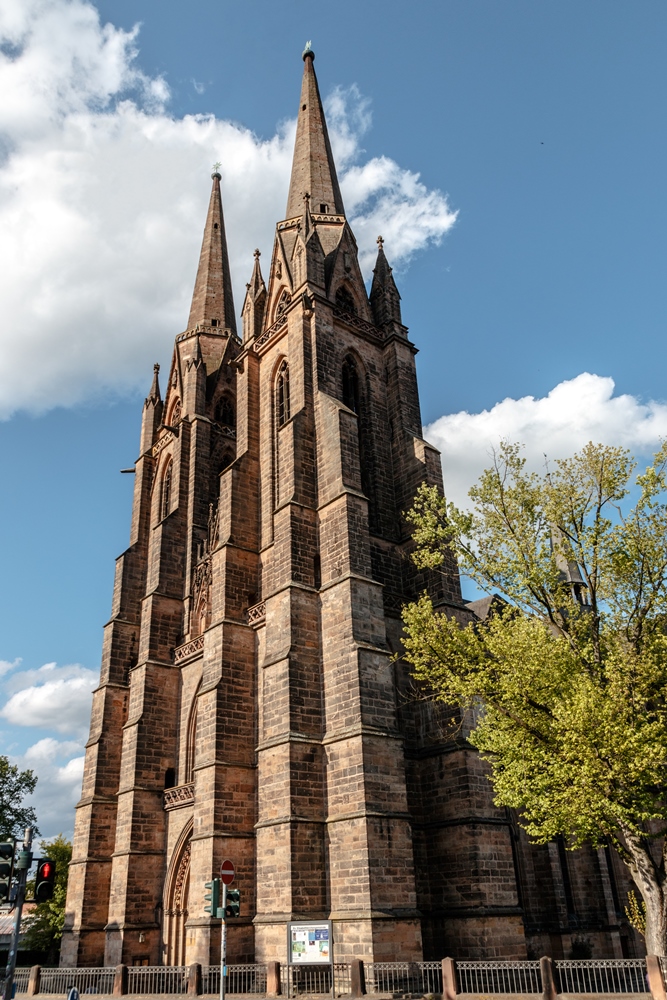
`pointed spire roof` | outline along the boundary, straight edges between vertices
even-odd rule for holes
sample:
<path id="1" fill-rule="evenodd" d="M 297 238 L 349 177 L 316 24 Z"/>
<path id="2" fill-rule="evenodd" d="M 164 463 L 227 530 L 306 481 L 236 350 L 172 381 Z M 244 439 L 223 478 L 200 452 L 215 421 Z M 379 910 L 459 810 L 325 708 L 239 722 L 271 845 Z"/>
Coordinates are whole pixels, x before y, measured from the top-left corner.
<path id="1" fill-rule="evenodd" d="M 309 193 L 314 212 L 319 213 L 321 205 L 326 205 L 327 214 L 344 214 L 344 208 L 337 177 L 314 67 L 314 53 L 308 44 L 303 54 L 304 70 L 289 193 L 286 214 L 286 219 L 302 215 L 304 195 Z"/>
<path id="2" fill-rule="evenodd" d="M 262 274 L 259 259 L 261 254 L 258 248 L 254 252 L 254 264 L 251 279 L 247 286 L 249 296 L 254 300 L 263 292 L 265 292 L 266 288 Z"/>
<path id="3" fill-rule="evenodd" d="M 155 405 L 161 401 L 161 397 L 159 383 L 159 375 L 160 365 L 157 363 L 153 365 L 154 373 L 152 384 L 149 394 L 145 401 L 145 405 L 151 404 Z"/>
<path id="4" fill-rule="evenodd" d="M 378 253 L 369 297 L 377 325 L 383 326 L 387 323 L 393 321 L 401 324 L 400 296 L 393 277 L 392 270 L 384 252 L 384 241 L 381 236 L 377 238 Z"/>
<path id="5" fill-rule="evenodd" d="M 212 175 L 213 183 L 188 324 L 188 329 L 193 329 L 197 324 L 216 325 L 222 329 L 229 329 L 236 333 L 236 324 L 220 188 L 221 175 L 216 170 Z"/>

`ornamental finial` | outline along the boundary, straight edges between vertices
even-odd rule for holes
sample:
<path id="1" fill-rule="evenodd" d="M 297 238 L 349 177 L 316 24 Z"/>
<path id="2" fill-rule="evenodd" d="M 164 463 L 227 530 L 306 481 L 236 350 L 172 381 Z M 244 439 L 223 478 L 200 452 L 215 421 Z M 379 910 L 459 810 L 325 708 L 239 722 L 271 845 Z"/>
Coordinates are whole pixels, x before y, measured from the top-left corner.
<path id="1" fill-rule="evenodd" d="M 304 60 L 309 56 L 314 60 L 314 52 L 312 48 L 312 41 L 308 40 L 303 51 L 302 56 Z"/>
<path id="2" fill-rule="evenodd" d="M 261 256 L 261 253 L 259 249 L 255 249 L 254 254 L 254 258 L 257 259 Z"/>
<path id="3" fill-rule="evenodd" d="M 376 241 L 380 250 L 383 250 L 384 239 L 380 234 L 377 239 Z"/>

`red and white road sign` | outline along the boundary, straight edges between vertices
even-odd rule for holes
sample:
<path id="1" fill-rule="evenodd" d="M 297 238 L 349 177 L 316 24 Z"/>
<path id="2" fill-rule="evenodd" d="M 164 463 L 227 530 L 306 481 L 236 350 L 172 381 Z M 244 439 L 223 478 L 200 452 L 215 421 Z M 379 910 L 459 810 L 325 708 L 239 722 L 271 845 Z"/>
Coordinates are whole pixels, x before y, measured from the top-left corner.
<path id="1" fill-rule="evenodd" d="M 229 860 L 225 860 L 221 865 L 220 874 L 221 881 L 226 885 L 230 885 L 234 880 L 235 874 L 235 870 L 233 862 Z"/>

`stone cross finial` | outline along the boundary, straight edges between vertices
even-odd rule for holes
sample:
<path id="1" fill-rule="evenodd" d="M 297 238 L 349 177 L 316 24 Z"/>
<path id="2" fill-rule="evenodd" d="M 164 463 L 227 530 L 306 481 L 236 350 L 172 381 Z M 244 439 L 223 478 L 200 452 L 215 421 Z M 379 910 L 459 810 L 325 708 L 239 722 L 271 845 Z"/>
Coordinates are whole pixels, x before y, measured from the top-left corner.
<path id="1" fill-rule="evenodd" d="M 261 256 L 261 253 L 259 249 L 255 249 L 254 254 L 254 258 L 257 259 Z"/>
<path id="2" fill-rule="evenodd" d="M 378 245 L 379 249 L 383 250 L 384 239 L 380 234 L 377 239 L 376 241 Z"/>
<path id="3" fill-rule="evenodd" d="M 158 374 L 160 370 L 160 365 L 159 363 L 155 363 L 154 366 L 154 370 L 155 374 Z"/>

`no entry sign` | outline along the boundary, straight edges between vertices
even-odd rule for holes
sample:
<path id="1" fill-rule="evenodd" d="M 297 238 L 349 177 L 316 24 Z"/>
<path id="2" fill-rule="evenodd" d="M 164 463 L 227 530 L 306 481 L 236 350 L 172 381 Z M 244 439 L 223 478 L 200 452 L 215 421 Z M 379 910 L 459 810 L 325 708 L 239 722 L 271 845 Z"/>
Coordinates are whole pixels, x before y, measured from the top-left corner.
<path id="1" fill-rule="evenodd" d="M 234 865 L 230 860 L 226 860 L 221 864 L 220 873 L 221 880 L 225 885 L 229 885 L 234 881 L 235 873 Z"/>

